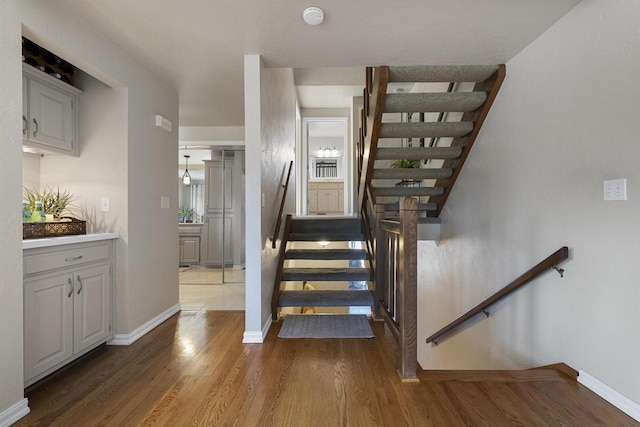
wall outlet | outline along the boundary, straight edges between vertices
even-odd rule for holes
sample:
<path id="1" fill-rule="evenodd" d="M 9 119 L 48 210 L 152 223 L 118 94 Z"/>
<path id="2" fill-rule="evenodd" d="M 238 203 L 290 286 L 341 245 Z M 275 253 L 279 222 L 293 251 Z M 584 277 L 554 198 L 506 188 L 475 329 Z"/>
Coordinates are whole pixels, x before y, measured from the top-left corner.
<path id="1" fill-rule="evenodd" d="M 170 204 L 169 203 L 169 197 L 167 196 L 161 196 L 161 209 L 169 209 Z"/>
<path id="2" fill-rule="evenodd" d="M 604 201 L 627 200 L 626 185 L 626 179 L 618 179 L 614 180 L 604 180 Z"/>
<path id="3" fill-rule="evenodd" d="M 100 208 L 101 208 L 101 212 L 110 212 L 110 197 L 102 197 L 101 199 L 101 203 Z"/>

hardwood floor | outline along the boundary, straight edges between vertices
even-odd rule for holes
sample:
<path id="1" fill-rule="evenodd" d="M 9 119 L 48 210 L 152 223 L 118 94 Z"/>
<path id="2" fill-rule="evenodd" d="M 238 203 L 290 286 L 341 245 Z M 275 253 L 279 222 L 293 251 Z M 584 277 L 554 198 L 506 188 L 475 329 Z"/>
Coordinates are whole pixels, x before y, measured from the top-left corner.
<path id="1" fill-rule="evenodd" d="M 176 315 L 129 347 L 103 347 L 67 370 L 27 391 L 31 413 L 15 425 L 20 426 L 148 426 L 152 425 L 181 426 L 498 426 L 585 426 L 606 425 L 635 426 L 639 424 L 564 374 L 554 370 L 507 372 L 421 372 L 421 382 L 402 383 L 395 367 L 394 340 L 381 322 L 373 323 L 376 339 L 326 340 L 276 339 L 280 324 L 273 326 L 264 344 L 241 344 L 244 322 L 243 311 L 198 311 Z"/>

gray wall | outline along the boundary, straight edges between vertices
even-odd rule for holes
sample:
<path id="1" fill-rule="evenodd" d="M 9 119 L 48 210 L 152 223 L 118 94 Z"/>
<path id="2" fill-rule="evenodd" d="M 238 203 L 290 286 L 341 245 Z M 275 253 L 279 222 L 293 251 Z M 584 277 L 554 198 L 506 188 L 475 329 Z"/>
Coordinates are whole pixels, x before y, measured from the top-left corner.
<path id="1" fill-rule="evenodd" d="M 22 246 L 19 215 L 21 188 L 22 164 L 20 125 L 21 107 L 21 83 L 20 38 L 23 32 L 38 43 L 52 50 L 90 74 L 114 88 L 101 113 L 89 94 L 82 113 L 88 117 L 101 118 L 116 127 L 109 130 L 95 126 L 90 135 L 85 127 L 80 135 L 85 139 L 80 158 L 42 159 L 40 173 L 71 184 L 71 179 L 94 180 L 92 187 L 97 194 L 89 194 L 88 185 L 73 184 L 89 209 L 97 207 L 97 195 L 112 196 L 112 216 L 97 222 L 99 231 L 115 231 L 121 234 L 116 250 L 117 266 L 117 334 L 127 334 L 178 303 L 176 262 L 178 257 L 176 216 L 177 212 L 177 148 L 178 96 L 70 11 L 54 2 L 29 0 L 19 1 L 0 1 L 0 68 L 1 136 L 0 173 L 3 183 L 0 208 L 2 252 L 0 259 L 0 309 L 4 318 L 12 320 L 0 325 L 0 412 L 23 401 L 22 348 Z M 168 134 L 154 127 L 154 114 L 162 114 L 174 123 L 174 131 Z M 57 171 L 54 164 L 77 167 L 75 172 L 64 175 Z M 160 195 L 169 196 L 171 209 L 160 209 Z M 105 152 L 105 144 L 110 144 L 111 151 Z M 98 158 L 105 164 L 95 163 Z"/>
<path id="2" fill-rule="evenodd" d="M 636 368 L 640 345 L 639 275 L 640 231 L 640 145 L 637 140 L 640 130 L 640 89 L 636 83 L 640 70 L 640 34 L 638 30 L 639 2 L 595 0 L 583 2 L 507 64 L 507 77 L 442 215 L 442 241 L 439 247 L 419 245 L 419 361 L 424 368 L 466 368 L 477 369 L 524 368 L 560 362 L 585 371 L 634 400 L 640 403 L 640 371 Z M 491 309 L 492 317 L 471 323 L 435 347 L 423 343 L 425 338 L 565 244 L 571 248 L 571 259 L 563 265 L 566 271 L 563 280 L 553 270 Z M 628 201 L 603 202 L 603 179 L 628 178 Z"/>

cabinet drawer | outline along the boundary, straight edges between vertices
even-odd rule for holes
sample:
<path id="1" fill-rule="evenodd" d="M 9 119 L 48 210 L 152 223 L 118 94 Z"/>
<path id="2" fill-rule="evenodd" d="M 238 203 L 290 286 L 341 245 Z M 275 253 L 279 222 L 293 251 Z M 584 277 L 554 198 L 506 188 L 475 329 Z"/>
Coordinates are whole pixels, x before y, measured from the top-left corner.
<path id="1" fill-rule="evenodd" d="M 62 268 L 108 259 L 110 254 L 108 243 L 99 245 L 74 249 L 50 252 L 34 255 L 29 255 L 24 257 L 24 275 L 26 275 Z"/>

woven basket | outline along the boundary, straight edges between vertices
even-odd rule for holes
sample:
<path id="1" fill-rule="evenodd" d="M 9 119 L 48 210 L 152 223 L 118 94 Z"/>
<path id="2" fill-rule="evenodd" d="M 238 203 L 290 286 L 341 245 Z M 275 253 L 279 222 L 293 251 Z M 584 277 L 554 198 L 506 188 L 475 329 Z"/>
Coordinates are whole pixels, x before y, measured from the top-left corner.
<path id="1" fill-rule="evenodd" d="M 71 222 L 43 222 L 23 223 L 23 239 L 27 239 L 71 235 L 82 235 L 86 234 L 86 221 L 70 218 Z"/>

